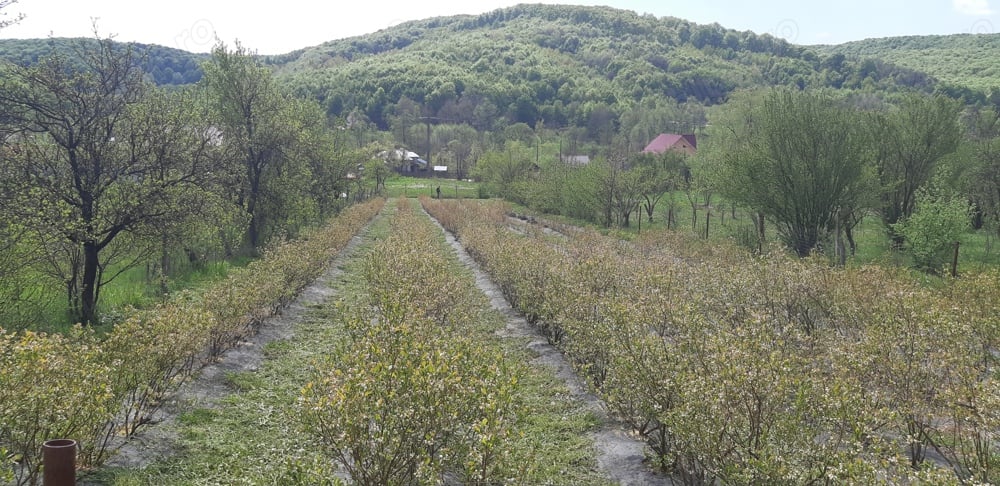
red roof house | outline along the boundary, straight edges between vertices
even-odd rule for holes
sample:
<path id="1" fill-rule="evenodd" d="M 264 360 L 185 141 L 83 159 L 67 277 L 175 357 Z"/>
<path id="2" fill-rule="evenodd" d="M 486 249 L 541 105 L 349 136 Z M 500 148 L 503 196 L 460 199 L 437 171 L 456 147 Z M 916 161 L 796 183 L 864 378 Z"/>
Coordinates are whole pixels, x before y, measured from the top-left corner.
<path id="1" fill-rule="evenodd" d="M 670 134 L 664 133 L 659 135 L 654 139 L 643 149 L 642 153 L 650 153 L 661 154 L 669 150 L 680 150 L 690 155 L 694 155 L 697 149 L 696 136 L 693 134 Z"/>

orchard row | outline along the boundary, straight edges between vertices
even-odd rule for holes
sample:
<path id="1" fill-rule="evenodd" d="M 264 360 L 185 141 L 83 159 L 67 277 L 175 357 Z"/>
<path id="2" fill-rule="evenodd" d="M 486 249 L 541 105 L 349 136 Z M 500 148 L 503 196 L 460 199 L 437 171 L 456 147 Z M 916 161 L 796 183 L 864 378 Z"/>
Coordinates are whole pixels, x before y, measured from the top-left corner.
<path id="1" fill-rule="evenodd" d="M 361 302 L 343 305 L 339 320 L 346 327 L 345 338 L 303 391 L 304 420 L 354 482 L 363 485 L 433 483 L 449 474 L 458 474 L 464 484 L 482 484 L 517 474 L 512 432 L 519 411 L 515 397 L 519 372 L 496 345 L 490 345 L 474 327 L 482 321 L 483 299 L 467 276 L 456 272 L 456 263 L 447 259 L 440 230 L 402 198 L 390 222 L 391 234 L 377 242 L 363 261 Z"/>
<path id="2" fill-rule="evenodd" d="M 11 479 L 17 484 L 33 484 L 39 478 L 42 442 L 55 438 L 71 438 L 79 442 L 79 462 L 82 467 L 98 467 L 153 414 L 167 394 L 189 378 L 204 360 L 214 359 L 238 341 L 255 332 L 265 318 L 274 314 L 320 274 L 358 231 L 383 207 L 383 199 L 348 208 L 323 228 L 265 250 L 263 257 L 200 293 L 184 292 L 157 307 L 131 314 L 105 335 L 99 335 L 91 328 L 76 327 L 69 335 L 0 331 L 0 482 Z"/>
<path id="3" fill-rule="evenodd" d="M 668 474 L 686 484 L 913 483 L 984 483 L 1000 481 L 1000 385 L 996 378 L 997 341 L 1000 336 L 1000 272 L 969 275 L 933 289 L 914 281 L 905 273 L 879 267 L 833 268 L 821 261 L 793 259 L 779 252 L 756 256 L 725 246 L 704 247 L 667 233 L 650 232 L 631 243 L 584 230 L 554 234 L 520 224 L 513 232 L 502 203 L 425 200 L 424 207 L 458 238 L 500 286 L 510 302 L 567 354 L 616 416 L 646 440 L 651 457 Z"/>

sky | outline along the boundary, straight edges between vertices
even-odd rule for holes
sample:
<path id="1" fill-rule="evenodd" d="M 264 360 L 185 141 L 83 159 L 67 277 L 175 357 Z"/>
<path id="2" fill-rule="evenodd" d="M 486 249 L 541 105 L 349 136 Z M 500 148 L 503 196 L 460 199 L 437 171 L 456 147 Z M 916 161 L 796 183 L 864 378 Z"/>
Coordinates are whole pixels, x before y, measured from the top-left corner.
<path id="1" fill-rule="evenodd" d="M 218 39 L 231 45 L 238 39 L 243 45 L 262 54 L 280 54 L 332 40 L 374 32 L 406 21 L 445 15 L 479 14 L 523 2 L 504 0 L 429 0 L 422 2 L 391 0 L 330 1 L 288 0 L 267 3 L 208 0 L 161 0 L 157 2 L 120 0 L 19 0 L 0 11 L 7 18 L 21 13 L 26 17 L 17 24 L 0 30 L 0 38 L 32 38 L 93 36 L 95 21 L 100 37 L 113 36 L 119 41 L 155 44 L 197 52 L 208 52 Z M 727 28 L 767 33 L 797 44 L 835 44 L 868 38 L 907 35 L 974 33 L 994 33 L 1000 29 L 1000 0 L 637 0 L 571 1 L 555 0 L 542 3 L 605 5 L 660 17 L 672 16 L 703 24 L 717 23 Z"/>

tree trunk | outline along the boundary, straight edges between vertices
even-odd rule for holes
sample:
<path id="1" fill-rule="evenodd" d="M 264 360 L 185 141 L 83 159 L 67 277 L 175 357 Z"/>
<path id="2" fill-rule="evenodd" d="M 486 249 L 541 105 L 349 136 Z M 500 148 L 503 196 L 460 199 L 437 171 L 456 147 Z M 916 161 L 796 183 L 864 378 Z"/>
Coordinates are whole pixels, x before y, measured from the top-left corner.
<path id="1" fill-rule="evenodd" d="M 97 282 L 99 261 L 99 249 L 97 243 L 93 242 L 86 242 L 83 246 L 83 272 L 81 286 L 81 295 L 80 322 L 87 325 L 93 324 L 96 311 Z"/>
<path id="2" fill-rule="evenodd" d="M 247 198 L 247 212 L 250 216 L 250 221 L 247 236 L 252 252 L 256 252 L 259 245 L 261 219 L 256 206 L 260 197 L 263 168 L 263 163 L 259 159 L 260 155 L 250 148 L 247 155 L 248 170 L 250 189 Z M 248 126 L 248 133 L 253 133 L 252 128 Z"/>
<path id="3" fill-rule="evenodd" d="M 856 255 L 857 245 L 853 235 L 853 225 L 846 225 L 844 229 L 844 233 L 848 243 L 850 249 L 850 253 L 852 257 Z"/>
<path id="4" fill-rule="evenodd" d="M 838 211 L 836 223 L 835 236 L 835 250 L 837 261 L 837 265 L 842 267 L 846 265 L 846 249 L 844 243 L 844 239 L 842 231 L 842 218 Z"/>
<path id="5" fill-rule="evenodd" d="M 79 282 L 79 268 L 75 261 L 72 265 L 70 277 L 65 281 L 66 287 L 68 308 L 72 315 L 79 315 L 80 311 L 79 298 L 80 295 L 78 286 Z"/>
<path id="6" fill-rule="evenodd" d="M 255 251 L 257 249 L 259 242 L 258 219 L 258 215 L 255 213 L 251 213 L 251 217 L 247 234 L 248 242 L 251 248 L 251 251 Z"/>

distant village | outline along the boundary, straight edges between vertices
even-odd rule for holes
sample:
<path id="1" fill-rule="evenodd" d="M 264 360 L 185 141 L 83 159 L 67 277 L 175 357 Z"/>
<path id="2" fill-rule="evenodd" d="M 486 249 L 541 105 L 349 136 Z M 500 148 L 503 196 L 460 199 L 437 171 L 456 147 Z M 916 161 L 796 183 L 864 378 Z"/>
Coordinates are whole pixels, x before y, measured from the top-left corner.
<path id="1" fill-rule="evenodd" d="M 400 174 L 419 177 L 454 177 L 449 172 L 449 165 L 433 165 L 417 153 L 404 148 L 398 148 L 394 150 L 381 152 L 376 156 L 382 159 L 389 166 L 394 168 Z M 661 154 L 671 150 L 683 152 L 688 155 L 694 155 L 697 150 L 697 139 L 695 134 L 683 134 L 661 133 L 647 144 L 640 153 L 649 154 Z M 573 166 L 587 166 L 591 160 L 591 155 L 563 154 L 560 156 L 563 163 Z"/>

